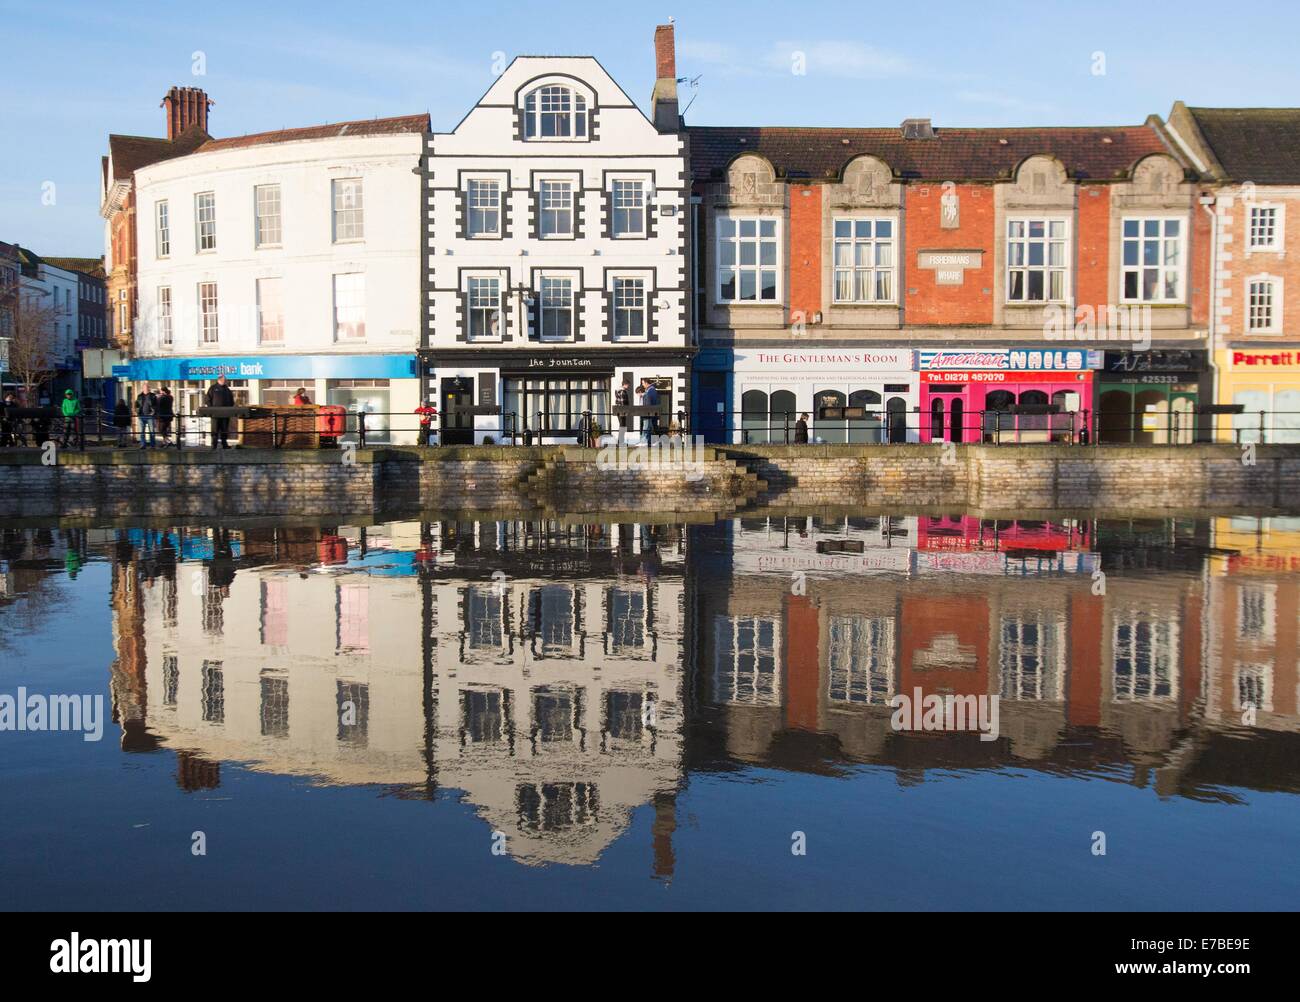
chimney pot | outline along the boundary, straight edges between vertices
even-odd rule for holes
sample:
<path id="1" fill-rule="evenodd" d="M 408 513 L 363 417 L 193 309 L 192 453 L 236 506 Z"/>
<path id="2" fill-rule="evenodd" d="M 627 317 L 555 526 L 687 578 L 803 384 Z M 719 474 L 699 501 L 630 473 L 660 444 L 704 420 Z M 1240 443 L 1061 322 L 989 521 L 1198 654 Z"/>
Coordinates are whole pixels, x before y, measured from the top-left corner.
<path id="1" fill-rule="evenodd" d="M 202 89 L 173 86 L 163 98 L 162 107 L 166 110 L 167 138 L 172 141 L 192 128 L 197 127 L 206 135 L 208 124 L 208 110 L 212 102 Z"/>

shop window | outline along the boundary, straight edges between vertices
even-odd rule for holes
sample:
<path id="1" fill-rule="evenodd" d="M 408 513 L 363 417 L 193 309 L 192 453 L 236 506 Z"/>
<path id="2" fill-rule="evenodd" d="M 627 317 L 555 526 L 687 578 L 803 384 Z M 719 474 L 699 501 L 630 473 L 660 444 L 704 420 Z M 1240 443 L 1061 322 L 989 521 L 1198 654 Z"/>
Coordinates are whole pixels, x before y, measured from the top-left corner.
<path id="1" fill-rule="evenodd" d="M 1268 390 L 1263 388 L 1240 389 L 1234 394 L 1233 403 L 1244 407 L 1244 413 L 1233 416 L 1233 428 L 1236 441 L 1247 444 L 1261 444 L 1261 424 L 1267 425 L 1267 413 L 1270 403 L 1270 395 Z"/>
<path id="2" fill-rule="evenodd" d="M 1016 403 L 1015 395 L 1009 391 L 998 390 L 986 394 L 984 410 L 984 438 L 986 442 L 997 442 L 1000 435 L 1015 433 L 1015 416 L 1011 413 Z"/>
<path id="3" fill-rule="evenodd" d="M 821 415 L 823 410 L 829 408 L 842 408 L 846 406 L 846 394 L 837 390 L 825 390 L 814 393 L 814 404 L 817 412 L 813 415 L 818 440 L 828 443 L 840 444 L 847 442 L 847 422 L 842 419 L 823 419 Z"/>
<path id="4" fill-rule="evenodd" d="M 906 443 L 908 434 L 907 419 L 907 401 L 900 397 L 893 397 L 888 402 L 886 415 L 888 439 L 891 444 Z"/>
<path id="5" fill-rule="evenodd" d="M 1300 444 L 1300 389 L 1285 389 L 1277 392 L 1274 397 L 1274 408 L 1270 441 L 1283 444 Z"/>
<path id="6" fill-rule="evenodd" d="M 785 390 L 779 390 L 770 395 L 770 437 L 773 442 L 785 443 L 794 441 L 794 431 L 798 416 L 795 393 Z"/>
<path id="7" fill-rule="evenodd" d="M 848 441 L 852 443 L 878 443 L 882 441 L 884 427 L 880 411 L 883 400 L 881 394 L 871 390 L 860 389 L 849 394 L 848 403 L 849 408 L 861 407 L 867 410 L 869 416 L 863 419 L 853 419 L 848 421 Z"/>
<path id="8" fill-rule="evenodd" d="M 1048 438 L 1049 416 L 1045 414 L 1022 414 L 1018 420 L 1018 442 L 1045 442 Z M 1048 394 L 1040 389 L 1021 392 L 1018 403 L 1023 406 L 1043 407 L 1049 404 Z"/>
<path id="9" fill-rule="evenodd" d="M 764 444 L 769 441 L 768 428 L 768 394 L 760 390 L 750 390 L 743 393 L 741 422 L 743 435 L 743 443 L 748 444 Z"/>
<path id="10" fill-rule="evenodd" d="M 350 415 L 365 413 L 366 440 L 368 444 L 389 441 L 390 432 L 391 394 L 390 380 L 333 380 L 327 386 L 327 403 L 345 407 Z M 353 416 L 348 419 L 346 441 L 357 441 L 357 418 Z"/>
<path id="11" fill-rule="evenodd" d="M 586 411 L 592 413 L 598 422 L 608 422 L 610 410 L 610 378 L 562 378 L 542 379 L 506 377 L 503 381 L 503 405 L 505 414 L 515 414 L 519 430 L 529 430 L 547 435 L 567 436 L 576 434 L 580 419 Z"/>
<path id="12" fill-rule="evenodd" d="M 930 436 L 933 441 L 941 441 L 945 438 L 944 429 L 944 399 L 939 397 L 931 400 L 931 413 Z"/>

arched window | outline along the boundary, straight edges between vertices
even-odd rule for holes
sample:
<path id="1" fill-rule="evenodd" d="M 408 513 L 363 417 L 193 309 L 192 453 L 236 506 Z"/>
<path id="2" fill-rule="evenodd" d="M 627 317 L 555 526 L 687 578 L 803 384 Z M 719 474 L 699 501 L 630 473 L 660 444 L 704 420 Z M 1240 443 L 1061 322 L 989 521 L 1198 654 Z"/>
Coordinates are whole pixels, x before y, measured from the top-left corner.
<path id="1" fill-rule="evenodd" d="M 742 406 L 741 425 L 743 433 L 742 444 L 763 444 L 767 442 L 768 417 L 768 396 L 763 390 L 749 390 L 742 395 Z"/>
<path id="2" fill-rule="evenodd" d="M 586 139 L 588 134 L 588 115 L 586 98 L 569 87 L 559 84 L 548 84 L 537 88 L 527 95 L 524 108 L 525 128 L 525 139 Z"/>
<path id="3" fill-rule="evenodd" d="M 848 425 L 848 441 L 852 443 L 879 443 L 882 439 L 882 424 L 880 411 L 882 398 L 879 393 L 871 390 L 861 389 L 849 393 L 848 404 L 849 408 L 864 407 L 870 416 L 861 420 L 849 420 Z"/>
<path id="4" fill-rule="evenodd" d="M 831 419 L 823 419 L 821 414 L 824 409 L 843 409 L 846 404 L 846 394 L 837 390 L 825 390 L 814 393 L 814 403 L 817 411 L 813 416 L 816 423 L 816 431 L 819 441 L 838 444 L 847 442 L 847 423 L 843 418 Z"/>
<path id="5" fill-rule="evenodd" d="M 772 393 L 770 400 L 771 428 L 771 441 L 788 445 L 794 441 L 794 428 L 797 418 L 795 393 L 785 390 L 780 390 Z M 787 442 L 787 428 L 789 435 Z"/>

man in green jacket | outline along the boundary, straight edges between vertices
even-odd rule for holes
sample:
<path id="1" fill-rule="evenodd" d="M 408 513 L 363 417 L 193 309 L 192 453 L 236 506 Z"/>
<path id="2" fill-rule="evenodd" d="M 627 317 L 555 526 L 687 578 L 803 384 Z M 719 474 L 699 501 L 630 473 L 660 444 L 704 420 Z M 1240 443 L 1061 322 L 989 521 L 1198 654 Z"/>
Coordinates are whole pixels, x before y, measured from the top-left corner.
<path id="1" fill-rule="evenodd" d="M 82 406 L 81 402 L 72 389 L 67 389 L 61 404 L 61 412 L 63 420 L 63 436 L 61 442 L 62 447 L 67 448 L 71 446 L 75 435 L 84 448 L 84 436 L 81 431 L 82 419 Z"/>

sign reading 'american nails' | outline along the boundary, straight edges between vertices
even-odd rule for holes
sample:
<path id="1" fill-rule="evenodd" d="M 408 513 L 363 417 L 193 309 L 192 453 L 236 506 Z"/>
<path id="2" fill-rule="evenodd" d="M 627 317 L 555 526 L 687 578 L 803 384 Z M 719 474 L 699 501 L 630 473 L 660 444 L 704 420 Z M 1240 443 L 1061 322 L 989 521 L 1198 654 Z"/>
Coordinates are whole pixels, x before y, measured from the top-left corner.
<path id="1" fill-rule="evenodd" d="M 965 370 L 1018 371 L 1083 371 L 1101 368 L 1104 353 L 1090 350 L 1015 349 L 973 349 L 969 350 L 918 351 L 918 368 L 922 371 Z"/>
<path id="2" fill-rule="evenodd" d="M 918 252 L 918 268 L 936 271 L 936 285 L 963 285 L 965 270 L 978 270 L 982 268 L 983 250 L 923 250 Z"/>

